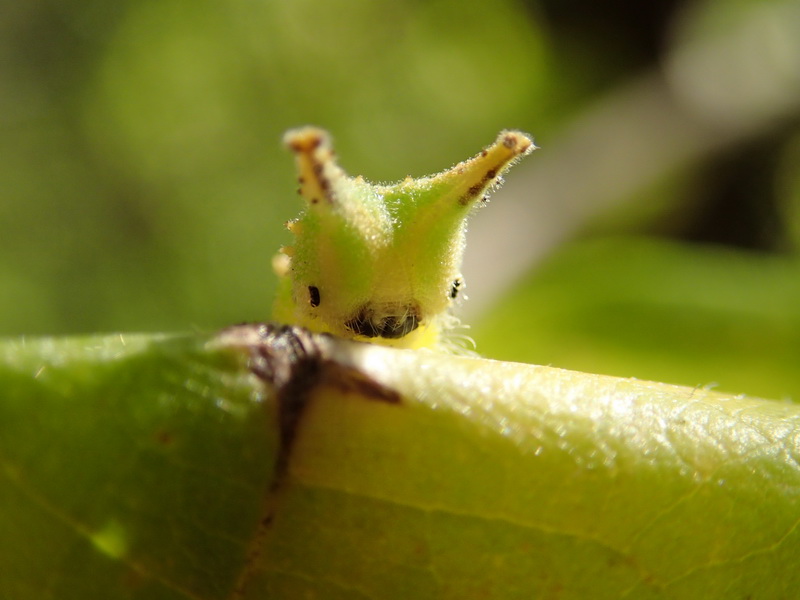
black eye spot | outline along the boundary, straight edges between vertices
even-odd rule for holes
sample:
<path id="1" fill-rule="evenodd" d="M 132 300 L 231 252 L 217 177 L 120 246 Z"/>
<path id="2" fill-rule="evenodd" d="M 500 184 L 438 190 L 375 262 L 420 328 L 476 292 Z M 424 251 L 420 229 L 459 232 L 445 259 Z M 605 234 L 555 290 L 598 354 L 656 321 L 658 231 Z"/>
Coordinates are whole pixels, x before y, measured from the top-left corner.
<path id="1" fill-rule="evenodd" d="M 309 286 L 308 288 L 311 307 L 315 307 L 319 306 L 320 302 L 320 293 L 318 288 L 314 286 Z"/>
<path id="2" fill-rule="evenodd" d="M 455 299 L 458 295 L 459 291 L 459 289 L 462 285 L 462 281 L 460 279 L 456 279 L 453 283 L 450 291 L 449 296 L 451 299 Z"/>

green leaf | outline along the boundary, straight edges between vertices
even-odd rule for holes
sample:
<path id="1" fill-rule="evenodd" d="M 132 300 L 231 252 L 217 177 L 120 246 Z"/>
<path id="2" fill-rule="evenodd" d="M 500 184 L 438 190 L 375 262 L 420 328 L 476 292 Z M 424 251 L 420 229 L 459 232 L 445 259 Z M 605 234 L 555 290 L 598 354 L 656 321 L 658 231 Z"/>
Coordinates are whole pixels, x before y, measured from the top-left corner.
<path id="1" fill-rule="evenodd" d="M 471 331 L 482 354 L 498 359 L 547 364 L 588 372 L 637 377 L 692 386 L 718 385 L 723 391 L 779 398 L 800 398 L 800 377 L 797 369 L 800 343 L 800 263 L 792 258 L 733 250 L 717 246 L 683 244 L 637 238 L 612 238 L 574 243 L 556 253 L 492 309 Z"/>
<path id="2" fill-rule="evenodd" d="M 585 374 L 544 367 L 378 347 L 305 334 L 242 326 L 218 337 L 121 337 L 7 342 L 2 348 L 0 423 L 0 597 L 24 598 L 538 598 L 786 598 L 800 588 L 798 427 L 800 408 L 792 404 L 724 395 L 704 390 Z"/>
<path id="3" fill-rule="evenodd" d="M 206 350 L 204 337 L 119 336 L 108 337 L 24 340 L 2 344 L 0 422 L 0 598 L 224 598 L 241 566 L 252 532 L 259 521 L 272 472 L 270 459 L 277 443 L 273 403 L 266 401 L 240 356 L 227 352 Z"/>

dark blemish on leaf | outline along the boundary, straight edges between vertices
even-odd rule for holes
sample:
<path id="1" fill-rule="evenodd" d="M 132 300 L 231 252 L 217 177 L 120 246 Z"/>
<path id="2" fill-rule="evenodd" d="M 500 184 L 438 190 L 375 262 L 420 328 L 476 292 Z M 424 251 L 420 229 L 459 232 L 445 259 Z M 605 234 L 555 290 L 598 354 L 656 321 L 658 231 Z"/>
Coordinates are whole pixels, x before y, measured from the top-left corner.
<path id="1" fill-rule="evenodd" d="M 506 148 L 513 149 L 517 144 L 518 139 L 516 135 L 510 133 L 505 135 L 503 140 L 503 144 Z"/>
<path id="2" fill-rule="evenodd" d="M 223 346 L 246 349 L 249 355 L 248 366 L 251 372 L 273 390 L 278 414 L 279 442 L 271 485 L 265 492 L 264 503 L 257 531 L 251 539 L 245 560 L 230 597 L 237 600 L 245 597 L 248 585 L 258 567 L 265 539 L 276 519 L 282 489 L 287 484 L 287 470 L 292 448 L 302 420 L 314 391 L 324 386 L 332 386 L 347 392 L 356 392 L 366 399 L 399 405 L 402 399 L 397 392 L 381 385 L 357 369 L 334 359 L 331 352 L 330 336 L 312 334 L 303 328 L 273 324 L 244 324 L 226 329 L 218 336 Z"/>
<path id="3" fill-rule="evenodd" d="M 393 404 L 401 404 L 401 397 L 396 391 L 379 385 L 374 381 L 358 371 L 354 369 L 339 369 L 326 374 L 325 383 L 332 385 L 344 392 L 354 392 L 368 399 Z"/>
<path id="4" fill-rule="evenodd" d="M 297 421 L 304 410 L 312 389 L 319 383 L 323 363 L 318 349 L 314 343 L 311 334 L 302 328 L 264 326 L 258 331 L 263 343 L 251 347 L 251 371 L 261 379 L 272 386 L 275 391 L 279 414 L 280 446 L 276 462 L 276 481 L 280 479 L 285 471 L 289 453 L 296 434 Z"/>
<path id="5" fill-rule="evenodd" d="M 278 493 L 285 481 L 289 457 L 296 435 L 299 421 L 311 396 L 311 392 L 320 382 L 323 366 L 321 352 L 310 333 L 300 328 L 269 325 L 245 325 L 224 330 L 223 335 L 231 345 L 243 345 L 248 349 L 250 356 L 249 368 L 257 377 L 274 390 L 278 413 L 279 443 L 274 466 L 273 477 L 269 490 L 265 490 L 264 505 L 258 529 L 250 542 L 245 561 L 234 588 L 231 598 L 243 598 L 260 558 L 265 538 L 274 521 L 277 507 Z"/>
<path id="6" fill-rule="evenodd" d="M 305 178 L 303 176 L 299 176 L 298 179 L 298 183 L 302 185 L 303 184 L 305 183 Z"/>
<path id="7" fill-rule="evenodd" d="M 319 289 L 315 286 L 308 286 L 309 295 L 309 299 L 311 307 L 318 307 L 320 304 L 320 294 Z"/>
<path id="8" fill-rule="evenodd" d="M 497 174 L 497 170 L 495 169 L 490 169 L 486 174 L 486 180 L 490 180 L 495 178 Z"/>
<path id="9" fill-rule="evenodd" d="M 382 386 L 354 367 L 339 362 L 331 356 L 329 346 L 324 342 L 332 336 L 313 334 L 301 327 L 272 324 L 243 324 L 228 328 L 221 334 L 229 346 L 245 346 L 250 352 L 249 368 L 256 376 L 274 389 L 280 411 L 287 413 L 280 418 L 282 442 L 287 448 L 293 439 L 293 423 L 302 411 L 307 401 L 307 392 L 318 385 L 332 385 L 347 391 L 358 390 L 369 398 L 398 404 L 401 398 L 395 391 Z"/>
<path id="10" fill-rule="evenodd" d="M 488 150 L 485 149 L 481 151 L 480 156 L 486 158 L 484 157 L 488 156 Z"/>

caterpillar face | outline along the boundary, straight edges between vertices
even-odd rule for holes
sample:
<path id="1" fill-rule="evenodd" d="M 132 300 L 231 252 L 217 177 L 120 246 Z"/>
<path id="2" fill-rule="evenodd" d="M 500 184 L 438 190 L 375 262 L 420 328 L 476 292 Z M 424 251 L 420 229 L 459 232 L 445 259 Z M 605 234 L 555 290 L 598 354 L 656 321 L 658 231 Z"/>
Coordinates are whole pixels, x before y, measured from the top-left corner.
<path id="1" fill-rule="evenodd" d="M 393 303 L 383 304 L 370 303 L 360 308 L 353 317 L 345 322 L 345 327 L 356 335 L 370 338 L 399 339 L 417 329 L 420 323 L 420 308 L 415 302 L 404 304 Z"/>
<path id="2" fill-rule="evenodd" d="M 274 313 L 276 319 L 344 337 L 403 347 L 437 346 L 442 331 L 453 319 L 448 312 L 464 284 L 459 270 L 465 242 L 465 222 L 473 206 L 483 199 L 512 161 L 535 148 L 529 138 L 520 132 L 502 132 L 495 142 L 476 156 L 438 175 L 416 179 L 408 178 L 394 185 L 372 185 L 360 177 L 350 178 L 336 165 L 326 132 L 310 127 L 288 132 L 284 141 L 296 155 L 299 173 L 299 192 L 306 201 L 305 211 L 287 226 L 294 235 L 294 244 L 283 248 L 277 269 L 282 281 Z"/>
<path id="3" fill-rule="evenodd" d="M 368 338 L 375 338 L 398 339 L 414 331 L 420 325 L 420 309 L 418 304 L 414 301 L 404 304 L 395 302 L 383 303 L 368 303 L 360 307 L 348 318 L 344 322 L 344 326 L 355 336 L 362 336 Z M 308 286 L 310 308 L 318 308 L 321 303 L 321 296 L 318 286 Z"/>

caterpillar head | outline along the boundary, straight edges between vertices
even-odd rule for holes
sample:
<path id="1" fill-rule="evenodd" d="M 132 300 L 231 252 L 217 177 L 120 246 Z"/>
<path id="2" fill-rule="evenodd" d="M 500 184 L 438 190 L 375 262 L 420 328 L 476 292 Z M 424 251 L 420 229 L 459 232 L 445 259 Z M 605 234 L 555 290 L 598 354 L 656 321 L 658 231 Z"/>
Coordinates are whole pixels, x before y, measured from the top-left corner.
<path id="1" fill-rule="evenodd" d="M 448 312 L 463 286 L 460 269 L 465 242 L 465 223 L 472 208 L 483 199 L 514 160 L 535 148 L 530 138 L 517 131 L 503 131 L 495 142 L 476 156 L 437 175 L 415 179 L 409 178 L 392 185 L 372 185 L 360 177 L 348 177 L 337 164 L 327 134 L 318 128 L 308 127 L 287 132 L 284 142 L 296 155 L 301 195 L 306 207 L 299 217 L 287 224 L 294 237 L 294 243 L 281 249 L 274 265 L 282 280 L 273 316 L 279 320 L 343 337 L 403 347 L 437 346 L 440 334 L 451 318 Z"/>

